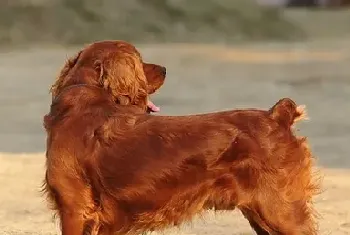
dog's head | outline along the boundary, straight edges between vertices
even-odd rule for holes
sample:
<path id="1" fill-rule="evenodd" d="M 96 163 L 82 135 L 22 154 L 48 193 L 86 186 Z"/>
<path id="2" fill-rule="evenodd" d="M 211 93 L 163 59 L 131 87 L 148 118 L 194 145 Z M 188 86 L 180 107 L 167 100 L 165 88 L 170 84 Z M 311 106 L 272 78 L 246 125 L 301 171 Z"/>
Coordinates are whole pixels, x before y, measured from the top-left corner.
<path id="1" fill-rule="evenodd" d="M 100 41 L 87 46 L 74 57 L 68 60 L 64 66 L 51 90 L 53 98 L 57 96 L 65 88 L 73 85 L 84 84 L 102 87 L 113 96 L 115 102 L 121 105 L 136 105 L 146 110 L 155 111 L 160 109 L 149 100 L 149 95 L 153 93 L 161 87 L 164 82 L 166 74 L 166 68 L 160 65 L 144 63 L 140 54 L 134 46 L 129 43 L 122 41 Z"/>

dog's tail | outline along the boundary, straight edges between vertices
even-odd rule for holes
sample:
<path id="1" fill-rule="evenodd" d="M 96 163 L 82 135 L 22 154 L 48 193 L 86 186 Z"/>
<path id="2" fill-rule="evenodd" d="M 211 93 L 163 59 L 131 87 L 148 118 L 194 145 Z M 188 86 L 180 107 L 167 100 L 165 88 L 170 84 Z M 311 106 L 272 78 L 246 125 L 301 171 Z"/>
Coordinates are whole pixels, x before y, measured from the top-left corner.
<path id="1" fill-rule="evenodd" d="M 270 117 L 276 121 L 282 126 L 289 128 L 296 122 L 302 120 L 307 120 L 308 118 L 305 105 L 303 105 L 297 106 L 295 102 L 292 100 L 288 98 L 284 98 L 280 100 L 269 110 L 269 113 Z"/>

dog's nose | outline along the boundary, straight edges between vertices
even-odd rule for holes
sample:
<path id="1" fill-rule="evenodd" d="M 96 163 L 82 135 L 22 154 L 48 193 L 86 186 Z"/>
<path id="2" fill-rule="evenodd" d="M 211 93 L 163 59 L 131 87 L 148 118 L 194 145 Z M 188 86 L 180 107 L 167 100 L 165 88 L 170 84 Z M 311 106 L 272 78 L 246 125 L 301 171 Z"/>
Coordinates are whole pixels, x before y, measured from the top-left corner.
<path id="1" fill-rule="evenodd" d="M 164 67 L 162 67 L 162 71 L 161 71 L 164 77 L 166 74 L 166 68 Z"/>

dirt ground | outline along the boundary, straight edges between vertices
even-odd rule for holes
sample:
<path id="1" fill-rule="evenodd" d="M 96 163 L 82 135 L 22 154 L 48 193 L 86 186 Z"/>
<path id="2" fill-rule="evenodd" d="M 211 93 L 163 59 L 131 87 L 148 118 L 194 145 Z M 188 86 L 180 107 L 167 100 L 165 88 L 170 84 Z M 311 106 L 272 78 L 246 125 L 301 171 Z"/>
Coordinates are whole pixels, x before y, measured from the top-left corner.
<path id="1" fill-rule="evenodd" d="M 349 106 L 350 88 L 350 40 L 346 39 L 332 43 L 321 41 L 303 44 L 266 44 L 242 45 L 235 47 L 227 47 L 215 45 L 139 45 L 146 61 L 165 65 L 169 73 L 164 86 L 152 99 L 162 108 L 161 114 L 177 115 L 246 107 L 269 108 L 281 97 L 291 97 L 299 104 L 306 104 L 311 120 L 299 125 L 301 134 L 308 136 L 312 148 L 318 159 L 318 165 L 323 167 L 325 175 L 324 184 L 325 192 L 317 198 L 316 206 L 321 215 L 320 224 L 321 234 L 350 234 L 350 170 L 339 170 L 350 167 L 349 149 L 350 135 Z M 42 47 L 27 49 L 4 49 L 0 53 L 0 153 L 0 186 L 0 234 L 58 234 L 57 224 L 53 223 L 39 191 L 44 172 L 44 167 L 45 135 L 42 126 L 42 117 L 49 109 L 50 98 L 48 90 L 65 58 L 75 53 L 78 49 L 57 47 Z M 205 220 L 197 220 L 191 225 L 175 231 L 175 234 L 206 234 L 210 235 L 239 234 L 253 234 L 248 225 L 238 211 L 231 213 L 208 213 Z"/>
<path id="2" fill-rule="evenodd" d="M 2 188 L 0 195 L 0 234 L 9 235 L 20 235 L 31 234 L 44 235 L 59 234 L 58 226 L 53 221 L 40 192 L 41 183 L 44 175 L 44 154 L 19 154 L 15 155 L 7 154 L 0 154 L 0 184 Z M 320 221 L 320 226 L 321 234 L 332 234 L 341 235 L 350 234 L 350 171 L 346 170 L 331 170 L 323 169 L 324 175 L 324 186 L 325 192 L 317 198 L 315 205 L 321 216 Z M 219 213 L 215 214 L 211 212 L 207 213 L 203 218 L 195 220 L 192 224 L 184 226 L 180 229 L 172 230 L 163 234 L 194 235 L 206 235 L 254 234 L 243 217 L 238 211 L 228 213 Z"/>

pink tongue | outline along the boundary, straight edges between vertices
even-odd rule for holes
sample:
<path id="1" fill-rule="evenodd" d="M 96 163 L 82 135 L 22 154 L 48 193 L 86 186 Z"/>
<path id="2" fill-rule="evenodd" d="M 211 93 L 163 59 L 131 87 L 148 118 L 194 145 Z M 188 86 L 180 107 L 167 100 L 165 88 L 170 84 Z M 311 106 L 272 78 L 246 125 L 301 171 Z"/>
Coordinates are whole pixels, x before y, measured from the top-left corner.
<path id="1" fill-rule="evenodd" d="M 160 108 L 153 103 L 154 102 L 148 101 L 147 105 L 149 109 L 150 108 L 153 112 L 159 112 L 160 110 Z"/>

